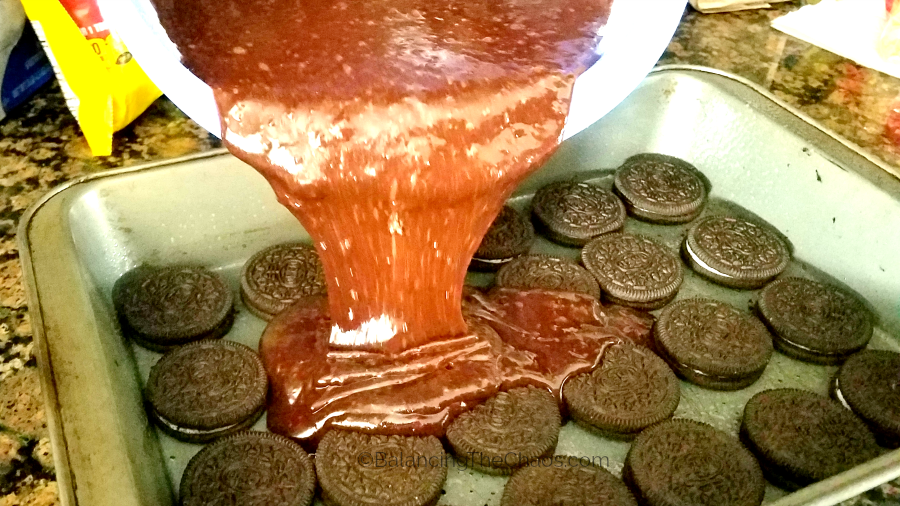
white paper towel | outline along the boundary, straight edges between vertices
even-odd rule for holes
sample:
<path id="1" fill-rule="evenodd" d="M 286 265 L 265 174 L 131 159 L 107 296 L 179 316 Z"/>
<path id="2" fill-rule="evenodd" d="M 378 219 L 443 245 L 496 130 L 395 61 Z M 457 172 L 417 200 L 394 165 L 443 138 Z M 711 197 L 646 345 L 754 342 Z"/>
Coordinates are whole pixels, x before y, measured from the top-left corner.
<path id="1" fill-rule="evenodd" d="M 784 2 L 788 0 L 693 0 L 689 0 L 691 5 L 700 12 L 705 13 L 716 13 L 765 8 L 770 8 L 772 3 Z"/>
<path id="2" fill-rule="evenodd" d="M 887 62 L 877 52 L 877 45 L 886 17 L 884 0 L 823 0 L 817 4 L 805 6 L 798 10 L 781 17 L 771 22 L 773 27 L 787 34 L 808 42 L 856 62 L 860 65 L 900 78 L 900 65 Z"/>

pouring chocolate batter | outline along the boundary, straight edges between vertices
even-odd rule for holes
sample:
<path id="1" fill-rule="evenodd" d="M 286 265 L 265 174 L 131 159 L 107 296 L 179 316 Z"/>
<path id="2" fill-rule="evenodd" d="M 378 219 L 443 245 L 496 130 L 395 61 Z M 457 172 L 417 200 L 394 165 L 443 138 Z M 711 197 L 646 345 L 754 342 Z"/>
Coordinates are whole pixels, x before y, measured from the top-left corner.
<path id="1" fill-rule="evenodd" d="M 271 430 L 306 439 L 326 425 L 392 432 L 438 432 L 461 407 L 516 383 L 536 383 L 557 391 L 568 374 L 592 367 L 610 340 L 646 335 L 649 319 L 633 313 L 604 310 L 591 298 L 548 292 L 471 295 L 461 311 L 465 271 L 484 233 L 516 185 L 546 159 L 558 145 L 575 77 L 596 59 L 594 50 L 612 0 L 367 0 L 342 2 L 297 0 L 156 0 L 161 22 L 183 53 L 186 65 L 214 89 L 222 121 L 222 137 L 231 152 L 258 170 L 313 238 L 327 274 L 328 300 L 307 300 L 273 320 L 259 346 L 273 385 L 268 419 Z"/>

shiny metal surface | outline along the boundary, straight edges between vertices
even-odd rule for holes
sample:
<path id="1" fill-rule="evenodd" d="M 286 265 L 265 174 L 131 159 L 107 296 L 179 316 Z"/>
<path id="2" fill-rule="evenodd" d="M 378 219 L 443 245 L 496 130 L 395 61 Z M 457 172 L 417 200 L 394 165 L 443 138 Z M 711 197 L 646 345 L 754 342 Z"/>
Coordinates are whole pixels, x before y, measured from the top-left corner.
<path id="1" fill-rule="evenodd" d="M 141 400 L 141 387 L 158 355 L 131 345 L 120 336 L 109 294 L 114 280 L 138 263 L 196 263 L 220 271 L 236 289 L 240 267 L 254 252 L 277 242 L 309 239 L 294 218 L 277 203 L 263 178 L 223 151 L 179 160 L 107 173 L 75 181 L 46 196 L 26 214 L 18 233 L 63 505 L 172 505 L 183 465 L 200 447 L 180 443 L 160 434 L 148 424 Z M 750 212 L 779 228 L 792 241 L 797 262 L 789 268 L 797 275 L 831 278 L 864 295 L 880 319 L 872 347 L 900 350 L 900 267 L 895 260 L 900 241 L 900 182 L 881 168 L 880 163 L 741 80 L 701 68 L 659 68 L 620 105 L 598 123 L 565 142 L 547 166 L 523 184 L 512 203 L 525 208 L 535 188 L 559 178 L 591 179 L 609 185 L 610 171 L 635 152 L 656 151 L 682 157 L 694 163 L 713 183 L 710 211 Z M 702 420 L 735 435 L 743 404 L 759 389 L 793 385 L 825 394 L 833 368 L 803 364 L 776 354 L 760 382 L 740 392 L 712 392 L 685 384 L 677 415 Z M 770 486 L 766 499 L 780 506 L 832 504 L 900 475 L 900 453 L 895 452 L 790 496 Z M 505 479 L 451 467 L 442 504 L 498 504 Z M 570 424 L 563 429 L 557 453 L 596 457 L 618 474 L 629 443 L 605 440 Z M 705 294 L 745 308 L 755 293 L 719 288 L 688 274 L 679 298 Z M 227 337 L 254 346 L 265 324 L 240 307 L 234 327 Z M 630 221 L 627 230 L 651 234 L 676 249 L 685 227 L 660 227 Z M 575 257 L 578 251 L 541 242 L 535 250 Z M 490 281 L 473 275 L 472 283 Z"/>

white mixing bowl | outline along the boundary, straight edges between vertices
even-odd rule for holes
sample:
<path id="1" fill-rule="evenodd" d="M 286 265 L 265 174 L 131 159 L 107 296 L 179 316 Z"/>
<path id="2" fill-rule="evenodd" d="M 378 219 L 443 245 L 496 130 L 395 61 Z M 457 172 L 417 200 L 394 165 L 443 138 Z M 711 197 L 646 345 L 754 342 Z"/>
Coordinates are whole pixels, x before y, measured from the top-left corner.
<path id="1" fill-rule="evenodd" d="M 609 22 L 604 29 L 599 61 L 577 79 L 563 137 L 571 137 L 602 117 L 623 100 L 650 71 L 671 39 L 685 8 L 685 0 L 615 0 Z M 104 17 L 118 33 L 149 76 L 174 104 L 195 121 L 215 135 L 220 135 L 220 122 L 211 89 L 182 65 L 180 54 L 161 26 L 150 0 L 98 0 Z"/>

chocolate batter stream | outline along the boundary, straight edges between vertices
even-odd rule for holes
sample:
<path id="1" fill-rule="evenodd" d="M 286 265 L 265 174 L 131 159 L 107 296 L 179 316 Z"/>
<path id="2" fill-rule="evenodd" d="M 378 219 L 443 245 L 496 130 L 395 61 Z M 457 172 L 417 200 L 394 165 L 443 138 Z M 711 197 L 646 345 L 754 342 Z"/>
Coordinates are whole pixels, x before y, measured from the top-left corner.
<path id="1" fill-rule="evenodd" d="M 455 411 L 506 386 L 529 381 L 557 391 L 568 374 L 593 367 L 606 342 L 650 330 L 646 316 L 617 310 L 612 318 L 593 301 L 563 293 L 498 293 L 466 299 L 468 325 L 460 306 L 466 269 L 484 233 L 516 185 L 547 158 L 558 145 L 575 77 L 594 61 L 598 31 L 608 17 L 610 0 L 369 0 L 341 2 L 290 0 L 156 0 L 160 20 L 180 49 L 188 67 L 213 88 L 222 119 L 223 140 L 231 151 L 263 174 L 277 194 L 313 237 L 327 274 L 329 300 L 309 300 L 282 314 L 267 328 L 259 347 L 273 385 L 268 420 L 272 430 L 300 438 L 312 437 L 319 428 L 330 425 L 394 432 L 439 431 Z"/>

